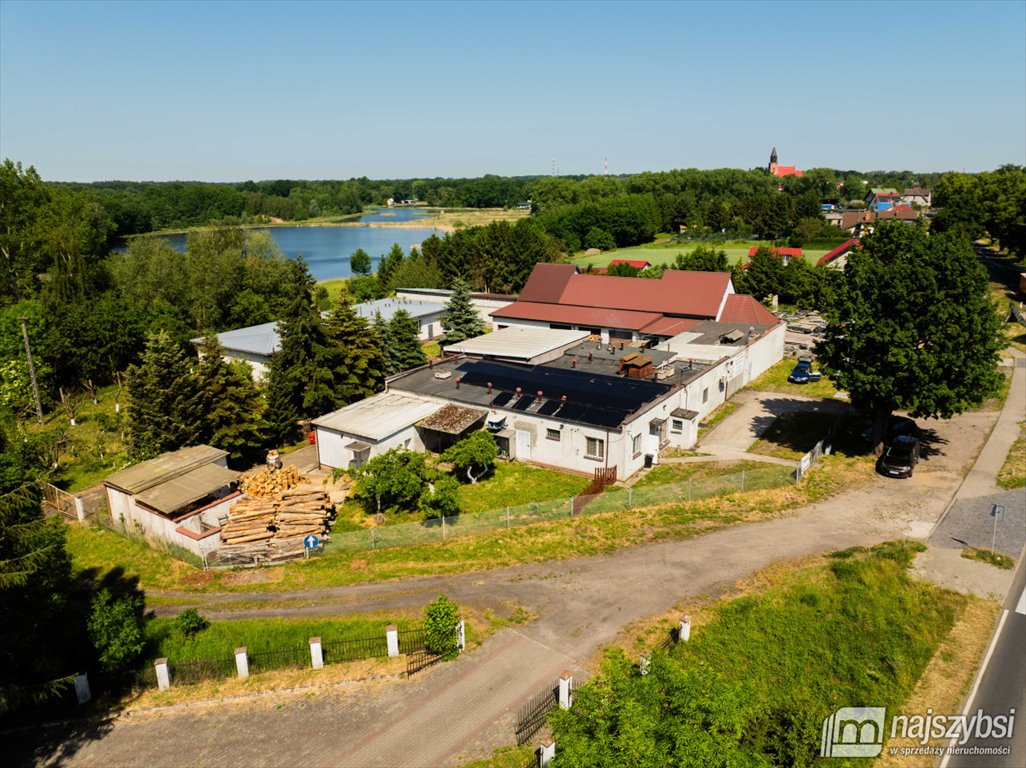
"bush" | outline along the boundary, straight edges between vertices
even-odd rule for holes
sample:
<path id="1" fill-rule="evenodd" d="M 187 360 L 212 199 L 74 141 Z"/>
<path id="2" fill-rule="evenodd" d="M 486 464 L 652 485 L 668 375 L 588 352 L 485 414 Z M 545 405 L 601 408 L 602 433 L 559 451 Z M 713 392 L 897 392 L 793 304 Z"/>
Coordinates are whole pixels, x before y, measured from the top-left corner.
<path id="1" fill-rule="evenodd" d="M 587 233 L 583 244 L 587 248 L 595 248 L 603 251 L 616 249 L 616 241 L 612 235 L 599 227 L 593 227 Z"/>
<path id="2" fill-rule="evenodd" d="M 447 661 L 456 658 L 458 654 L 457 639 L 457 630 L 459 622 L 459 606 L 449 599 L 446 595 L 442 594 L 425 607 L 425 623 L 424 627 L 425 641 L 428 650 L 440 655 Z"/>
<path id="3" fill-rule="evenodd" d="M 441 456 L 442 460 L 453 464 L 457 473 L 464 474 L 472 483 L 476 483 L 478 479 L 488 473 L 492 468 L 498 455 L 498 447 L 493 436 L 487 431 L 479 430 L 446 450 Z M 474 471 L 479 468 L 479 472 Z"/>
<path id="4" fill-rule="evenodd" d="M 433 482 L 433 490 L 430 486 L 424 490 L 421 495 L 419 505 L 426 518 L 437 518 L 443 516 L 451 516 L 458 515 L 460 511 L 459 504 L 459 483 L 454 477 L 443 475 Z"/>
<path id="5" fill-rule="evenodd" d="M 200 616 L 195 608 L 190 608 L 183 611 L 175 620 L 175 626 L 184 636 L 189 637 L 202 631 L 209 626 L 209 622 L 201 616 Z"/>
<path id="6" fill-rule="evenodd" d="M 107 589 L 102 589 L 93 599 L 91 612 L 87 625 L 88 633 L 97 652 L 101 667 L 109 672 L 126 671 L 140 655 L 145 645 L 142 616 L 143 598 L 137 595 L 128 595 L 115 599 Z"/>

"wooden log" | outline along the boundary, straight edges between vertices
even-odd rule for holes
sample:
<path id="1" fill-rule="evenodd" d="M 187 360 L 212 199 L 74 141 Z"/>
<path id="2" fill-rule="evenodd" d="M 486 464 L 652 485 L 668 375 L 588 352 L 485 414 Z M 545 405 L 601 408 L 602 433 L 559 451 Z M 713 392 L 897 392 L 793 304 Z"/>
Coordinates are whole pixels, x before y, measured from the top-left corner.
<path id="1" fill-rule="evenodd" d="M 233 544 L 242 543 L 272 538 L 274 534 L 271 532 L 263 532 L 245 536 L 235 537 L 227 540 L 227 544 Z"/>

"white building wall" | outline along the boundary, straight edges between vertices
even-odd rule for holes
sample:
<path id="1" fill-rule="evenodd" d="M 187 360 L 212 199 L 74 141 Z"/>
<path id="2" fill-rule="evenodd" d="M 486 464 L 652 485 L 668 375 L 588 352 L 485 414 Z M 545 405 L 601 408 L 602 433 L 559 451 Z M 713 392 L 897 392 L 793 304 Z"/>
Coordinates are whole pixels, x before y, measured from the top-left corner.
<path id="1" fill-rule="evenodd" d="M 786 325 L 781 323 L 754 342 L 748 348 L 747 361 L 745 373 L 745 384 L 749 383 L 755 379 L 782 359 L 784 355 Z"/>
<path id="2" fill-rule="evenodd" d="M 393 448 L 402 447 L 415 451 L 423 451 L 425 447 L 415 426 L 411 424 L 403 429 L 379 441 L 375 441 L 361 436 L 336 431 L 320 426 L 315 426 L 318 461 L 322 468 L 350 468 L 356 454 L 345 446 L 354 441 L 363 442 L 371 446 L 366 458 L 370 459 L 382 454 Z"/>

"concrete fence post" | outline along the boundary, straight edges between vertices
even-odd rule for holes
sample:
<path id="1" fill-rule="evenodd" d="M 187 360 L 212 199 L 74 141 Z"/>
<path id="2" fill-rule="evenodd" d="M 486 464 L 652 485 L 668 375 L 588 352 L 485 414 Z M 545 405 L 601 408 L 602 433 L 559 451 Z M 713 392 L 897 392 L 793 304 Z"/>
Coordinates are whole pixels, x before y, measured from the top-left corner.
<path id="1" fill-rule="evenodd" d="M 159 690 L 167 690 L 170 686 L 171 681 L 168 666 L 168 662 L 166 658 L 156 659 L 154 664 Z"/>
<path id="2" fill-rule="evenodd" d="M 399 656 L 399 648 L 398 633 L 396 625 L 388 625 L 386 628 L 387 651 L 388 657 L 395 657 Z"/>
<path id="3" fill-rule="evenodd" d="M 627 508 L 630 509 L 632 508 L 632 488 L 628 488 L 627 501 Z"/>
<path id="4" fill-rule="evenodd" d="M 740 482 L 741 486 L 740 490 L 744 493 L 745 485 L 745 470 L 741 470 L 741 480 Z"/>
<path id="5" fill-rule="evenodd" d="M 457 628 L 457 649 L 458 653 L 462 653 L 465 648 L 466 643 L 465 630 L 465 621 L 461 618 L 458 623 Z"/>
<path id="6" fill-rule="evenodd" d="M 321 637 L 312 637 L 309 639 L 312 667 L 314 669 L 322 669 L 324 665 L 323 656 L 323 651 L 321 641 Z"/>
<path id="7" fill-rule="evenodd" d="M 559 709 L 567 709 L 571 707 L 572 703 L 571 689 L 573 677 L 571 671 L 564 671 L 559 679 L 558 700 Z"/>
<path id="8" fill-rule="evenodd" d="M 650 656 L 642 654 L 639 659 L 639 669 L 641 676 L 645 676 L 649 673 L 650 661 Z"/>
<path id="9" fill-rule="evenodd" d="M 506 509 L 506 528 L 509 529 L 510 527 L 510 523 L 511 511 L 509 506 L 507 506 Z"/>
<path id="10" fill-rule="evenodd" d="M 245 647 L 239 647 L 234 651 L 238 677 L 244 679 L 249 677 L 249 666 L 247 648 Z"/>
<path id="11" fill-rule="evenodd" d="M 81 705 L 91 700 L 91 692 L 87 674 L 77 674 L 74 678 L 74 683 L 77 701 Z"/>
<path id="12" fill-rule="evenodd" d="M 547 738 L 542 740 L 538 754 L 539 758 L 539 768 L 549 768 L 555 757 L 556 742 Z"/>
<path id="13" fill-rule="evenodd" d="M 74 504 L 77 518 L 79 522 L 86 522 L 86 517 L 83 499 L 77 496 L 74 496 Z"/>
<path id="14" fill-rule="evenodd" d="M 689 640 L 691 631 L 691 619 L 690 615 L 686 615 L 680 619 L 678 641 L 681 642 L 686 642 Z"/>

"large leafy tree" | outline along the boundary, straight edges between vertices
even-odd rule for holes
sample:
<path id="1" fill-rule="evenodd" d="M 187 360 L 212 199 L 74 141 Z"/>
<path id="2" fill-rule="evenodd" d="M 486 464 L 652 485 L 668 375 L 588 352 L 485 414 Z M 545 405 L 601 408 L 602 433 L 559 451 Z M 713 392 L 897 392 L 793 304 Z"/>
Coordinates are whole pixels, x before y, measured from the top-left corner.
<path id="1" fill-rule="evenodd" d="M 368 513 L 380 513 L 388 510 L 409 511 L 416 509 L 424 488 L 428 473 L 424 454 L 399 448 L 393 448 L 354 470 L 355 482 L 354 497 L 362 501 Z"/>
<path id="2" fill-rule="evenodd" d="M 498 454 L 498 447 L 494 437 L 488 432 L 484 430 L 479 430 L 447 449 L 442 455 L 442 460 L 453 464 L 455 469 L 458 473 L 465 474 L 471 483 L 475 483 L 492 469 Z"/>
<path id="3" fill-rule="evenodd" d="M 199 411 L 195 380 L 190 371 L 191 364 L 179 345 L 168 334 L 161 332 L 149 336 L 139 364 L 128 369 L 128 429 L 131 454 L 138 459 L 144 459 L 188 445 L 196 444 L 199 437 L 199 425 L 202 415 Z"/>
<path id="4" fill-rule="evenodd" d="M 700 244 L 693 250 L 678 254 L 674 261 L 674 269 L 688 271 L 725 272 L 729 270 L 726 252 L 722 249 L 718 250 L 711 246 Z"/>
<path id="5" fill-rule="evenodd" d="M 5 159 L 0 167 L 0 303 L 14 302 L 33 294 L 36 286 L 36 275 L 43 270 L 42 256 L 38 247 L 39 231 L 37 224 L 40 212 L 49 200 L 49 195 L 34 167 L 23 168 L 21 164 Z"/>
<path id="6" fill-rule="evenodd" d="M 886 420 L 895 409 L 906 409 L 915 417 L 950 418 L 997 392 L 1002 378 L 997 368 L 999 349 L 998 318 L 986 293 L 986 276 L 967 239 L 947 234 L 927 235 L 923 230 L 896 222 L 882 225 L 847 261 L 843 277 L 832 290 L 824 312 L 829 325 L 817 353 L 840 388 L 849 392 L 854 406 L 873 418 L 874 451 L 879 452 Z"/>
<path id="7" fill-rule="evenodd" d="M 339 296 L 334 309 L 326 324 L 328 335 L 339 351 L 339 362 L 334 371 L 334 390 L 336 407 L 341 407 L 365 398 L 379 391 L 382 387 L 385 374 L 385 356 L 381 348 L 377 335 L 365 318 L 357 314 L 346 291 L 342 290 Z"/>
<path id="8" fill-rule="evenodd" d="M 469 287 L 462 279 L 457 278 L 453 284 L 451 297 L 445 306 L 445 313 L 441 319 L 441 327 L 446 332 L 440 342 L 443 347 L 463 341 L 483 334 L 486 330 L 485 325 L 472 302 Z"/>

